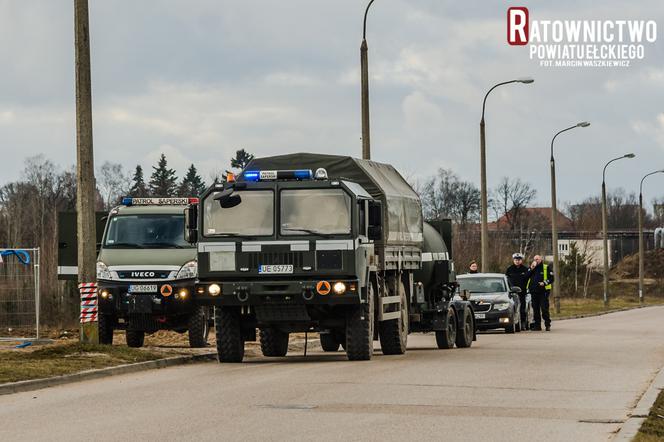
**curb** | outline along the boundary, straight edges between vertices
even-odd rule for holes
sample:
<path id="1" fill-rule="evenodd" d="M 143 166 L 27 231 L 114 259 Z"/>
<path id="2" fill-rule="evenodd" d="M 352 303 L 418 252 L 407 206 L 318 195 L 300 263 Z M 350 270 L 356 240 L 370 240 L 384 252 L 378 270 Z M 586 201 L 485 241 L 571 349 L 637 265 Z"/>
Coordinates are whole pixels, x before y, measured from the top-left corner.
<path id="1" fill-rule="evenodd" d="M 654 305 L 647 305 L 630 307 L 626 307 L 593 313 L 574 315 L 570 316 L 558 317 L 551 317 L 552 321 L 568 320 L 573 319 L 578 319 L 599 316 L 620 312 L 638 309 L 645 308 L 662 306 L 663 304 L 656 304 Z"/>
<path id="2" fill-rule="evenodd" d="M 642 424 L 647 418 L 654 403 L 659 395 L 660 391 L 664 389 L 664 366 L 654 378 L 647 389 L 640 398 L 636 406 L 631 412 L 625 422 L 618 431 L 612 440 L 624 442 L 631 441 L 637 434 Z"/>
<path id="3" fill-rule="evenodd" d="M 123 374 L 133 373 L 147 370 L 168 367 L 201 361 L 216 359 L 216 352 L 193 355 L 177 356 L 149 361 L 122 365 L 98 369 L 88 370 L 76 373 L 48 378 L 21 381 L 2 384 L 0 386 L 0 395 L 4 395 L 41 389 L 71 383 Z"/>

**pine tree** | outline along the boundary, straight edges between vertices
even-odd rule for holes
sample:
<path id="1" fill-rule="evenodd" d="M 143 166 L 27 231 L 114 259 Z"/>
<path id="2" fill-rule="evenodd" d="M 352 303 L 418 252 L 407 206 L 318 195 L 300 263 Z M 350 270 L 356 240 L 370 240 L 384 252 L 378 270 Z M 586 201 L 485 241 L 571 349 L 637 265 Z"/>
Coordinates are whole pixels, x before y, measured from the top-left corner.
<path id="1" fill-rule="evenodd" d="M 167 161 L 165 155 L 162 153 L 158 162 L 157 167 L 153 166 L 153 172 L 150 179 L 149 188 L 152 197 L 171 197 L 175 195 L 177 188 L 176 182 L 178 181 L 174 170 L 167 167 Z"/>
<path id="2" fill-rule="evenodd" d="M 206 188 L 205 184 L 200 176 L 198 175 L 196 167 L 192 163 L 188 170 L 186 175 L 183 179 L 179 186 L 178 191 L 178 195 L 182 197 L 193 197 L 198 196 L 203 193 Z"/>
<path id="3" fill-rule="evenodd" d="M 237 168 L 243 170 L 246 166 L 254 157 L 254 155 L 249 153 L 244 150 L 246 149 L 241 149 L 236 152 L 236 156 L 231 159 L 231 168 Z"/>
<path id="4" fill-rule="evenodd" d="M 132 185 L 129 191 L 129 196 L 136 197 L 148 197 L 149 193 L 147 186 L 144 180 L 144 176 L 142 167 L 137 164 L 134 175 L 132 178 Z"/>

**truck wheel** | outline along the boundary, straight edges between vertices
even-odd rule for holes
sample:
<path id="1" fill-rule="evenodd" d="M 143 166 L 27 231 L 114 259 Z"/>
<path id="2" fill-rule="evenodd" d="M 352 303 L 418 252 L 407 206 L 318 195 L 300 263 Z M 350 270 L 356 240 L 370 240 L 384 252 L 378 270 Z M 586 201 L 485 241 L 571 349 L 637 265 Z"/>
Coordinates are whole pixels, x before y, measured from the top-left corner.
<path id="1" fill-rule="evenodd" d="M 188 335 L 189 343 L 191 348 L 201 348 L 206 346 L 207 344 L 209 329 L 207 314 L 207 308 L 203 306 L 197 306 L 188 318 Z"/>
<path id="2" fill-rule="evenodd" d="M 400 315 L 397 319 L 379 322 L 379 337 L 383 354 L 389 355 L 398 354 L 403 354 L 406 352 L 409 327 L 408 304 L 404 285 L 400 279 L 398 287 L 400 299 Z"/>
<path id="3" fill-rule="evenodd" d="M 455 343 L 458 348 L 469 348 L 472 344 L 474 332 L 474 319 L 471 312 L 470 308 L 464 308 L 462 316 L 463 320 L 461 324 L 457 330 L 457 334 Z"/>
<path id="4" fill-rule="evenodd" d="M 286 355 L 288 350 L 289 333 L 273 328 L 266 328 L 260 330 L 260 344 L 263 355 L 267 357 L 282 357 Z"/>
<path id="5" fill-rule="evenodd" d="M 98 330 L 99 340 L 100 344 L 108 345 L 112 345 L 113 341 L 113 337 L 114 327 L 113 329 L 114 320 L 113 316 L 104 314 L 99 314 L 98 319 Z"/>
<path id="6" fill-rule="evenodd" d="M 340 344 L 333 332 L 327 333 L 320 333 L 320 341 L 322 349 L 326 352 L 336 352 L 339 350 Z"/>
<path id="7" fill-rule="evenodd" d="M 129 347 L 138 348 L 142 347 L 144 344 L 145 331 L 131 330 L 127 329 L 126 332 L 126 342 Z"/>
<path id="8" fill-rule="evenodd" d="M 346 350 L 348 359 L 352 361 L 357 360 L 371 360 L 373 351 L 374 306 L 374 291 L 373 284 L 369 283 L 367 287 L 367 303 L 351 309 L 346 319 Z"/>
<path id="9" fill-rule="evenodd" d="M 244 355 L 244 344 L 240 321 L 240 312 L 237 308 L 219 307 L 215 307 L 215 324 L 216 344 L 219 362 L 242 362 Z"/>
<path id="10" fill-rule="evenodd" d="M 449 349 L 454 347 L 456 338 L 457 330 L 457 325 L 456 316 L 453 308 L 449 307 L 447 312 L 446 319 L 446 330 L 438 330 L 435 332 L 436 338 L 436 342 L 439 349 Z"/>

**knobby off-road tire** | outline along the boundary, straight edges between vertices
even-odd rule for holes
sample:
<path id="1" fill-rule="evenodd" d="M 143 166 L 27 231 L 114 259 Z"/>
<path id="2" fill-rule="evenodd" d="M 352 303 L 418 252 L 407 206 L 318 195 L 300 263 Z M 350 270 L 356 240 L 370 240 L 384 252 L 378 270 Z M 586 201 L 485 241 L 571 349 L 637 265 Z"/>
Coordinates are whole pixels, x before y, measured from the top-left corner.
<path id="1" fill-rule="evenodd" d="M 320 341 L 322 349 L 326 352 L 338 352 L 340 345 L 340 343 L 333 332 L 327 333 L 320 333 Z"/>
<path id="2" fill-rule="evenodd" d="M 126 341 L 128 346 L 134 348 L 141 348 L 144 344 L 145 332 L 136 330 L 126 330 Z"/>
<path id="3" fill-rule="evenodd" d="M 286 355 L 288 351 L 289 333 L 273 328 L 260 329 L 260 342 L 262 354 L 267 357 L 282 357 Z"/>
<path id="4" fill-rule="evenodd" d="M 188 335 L 189 343 L 191 348 L 201 348 L 207 345 L 209 330 L 208 318 L 207 311 L 208 307 L 202 306 L 197 306 L 188 318 Z"/>
<path id="5" fill-rule="evenodd" d="M 373 352 L 374 316 L 374 291 L 373 284 L 369 283 L 367 287 L 367 303 L 353 308 L 349 312 L 346 319 L 346 350 L 348 359 L 353 361 L 358 360 L 371 360 Z"/>
<path id="6" fill-rule="evenodd" d="M 240 313 L 239 309 L 230 307 L 215 307 L 215 326 L 216 344 L 219 363 L 228 362 L 233 363 L 242 362 L 244 355 L 244 341 L 242 335 L 240 320 Z"/>
<path id="7" fill-rule="evenodd" d="M 465 307 L 461 314 L 462 320 L 457 330 L 456 343 L 457 348 L 467 348 L 471 346 L 473 341 L 474 329 L 474 319 L 470 309 Z"/>
<path id="8" fill-rule="evenodd" d="M 449 349 L 454 347 L 456 338 L 457 330 L 457 324 L 456 315 L 453 308 L 449 307 L 447 312 L 446 319 L 446 330 L 438 330 L 435 332 L 436 338 L 436 342 L 439 349 Z"/>
<path id="9" fill-rule="evenodd" d="M 113 341 L 113 337 L 114 327 L 113 329 L 114 320 L 113 316 L 104 314 L 99 314 L 98 319 L 98 330 L 99 340 L 100 344 L 108 345 L 112 345 Z"/>
<path id="10" fill-rule="evenodd" d="M 408 304 L 404 284 L 400 279 L 397 286 L 398 287 L 400 299 L 400 315 L 397 319 L 379 322 L 379 337 L 383 354 L 388 355 L 403 354 L 406 352 L 409 327 Z"/>

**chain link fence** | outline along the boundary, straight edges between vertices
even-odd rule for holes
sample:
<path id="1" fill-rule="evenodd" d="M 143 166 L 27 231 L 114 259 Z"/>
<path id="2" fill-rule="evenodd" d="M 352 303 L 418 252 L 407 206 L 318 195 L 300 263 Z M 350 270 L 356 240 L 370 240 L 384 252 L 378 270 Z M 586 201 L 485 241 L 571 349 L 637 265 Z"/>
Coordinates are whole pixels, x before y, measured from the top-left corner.
<path id="1" fill-rule="evenodd" d="M 40 335 L 40 320 L 39 316 L 40 310 L 40 248 L 12 249 L 0 249 L 0 339 L 8 339 L 15 340 L 19 338 L 30 339 L 34 338 L 39 339 Z"/>

